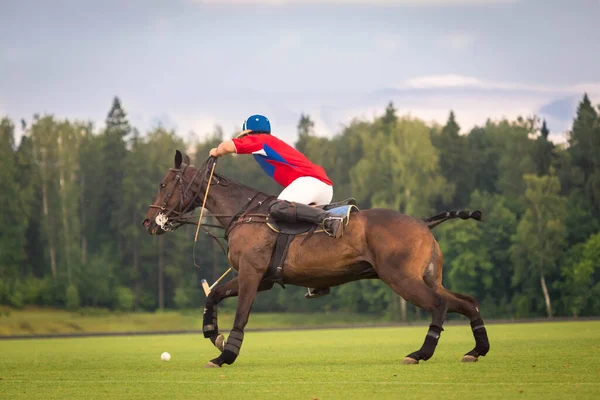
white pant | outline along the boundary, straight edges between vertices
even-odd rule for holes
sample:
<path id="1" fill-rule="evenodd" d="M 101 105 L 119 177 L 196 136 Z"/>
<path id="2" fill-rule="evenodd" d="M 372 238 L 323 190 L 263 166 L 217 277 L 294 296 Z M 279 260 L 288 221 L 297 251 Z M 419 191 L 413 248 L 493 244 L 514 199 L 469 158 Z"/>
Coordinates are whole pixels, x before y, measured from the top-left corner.
<path id="1" fill-rule="evenodd" d="M 325 205 L 330 203 L 333 197 L 333 187 L 313 177 L 300 177 L 295 180 L 280 193 L 277 199 L 309 205 L 313 203 L 316 205 Z"/>

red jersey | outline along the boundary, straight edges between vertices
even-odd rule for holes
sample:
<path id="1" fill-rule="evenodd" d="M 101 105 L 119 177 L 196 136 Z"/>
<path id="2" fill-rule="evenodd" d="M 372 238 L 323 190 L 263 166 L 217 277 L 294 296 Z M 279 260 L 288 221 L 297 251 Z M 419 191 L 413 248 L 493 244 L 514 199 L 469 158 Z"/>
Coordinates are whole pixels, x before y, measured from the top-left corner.
<path id="1" fill-rule="evenodd" d="M 291 146 L 279 139 L 269 134 L 251 134 L 238 138 L 232 139 L 237 154 L 253 154 L 255 159 L 266 173 L 282 186 L 286 187 L 296 179 L 302 177 L 313 177 L 329 185 L 332 185 L 323 168 L 314 164 L 300 152 Z"/>

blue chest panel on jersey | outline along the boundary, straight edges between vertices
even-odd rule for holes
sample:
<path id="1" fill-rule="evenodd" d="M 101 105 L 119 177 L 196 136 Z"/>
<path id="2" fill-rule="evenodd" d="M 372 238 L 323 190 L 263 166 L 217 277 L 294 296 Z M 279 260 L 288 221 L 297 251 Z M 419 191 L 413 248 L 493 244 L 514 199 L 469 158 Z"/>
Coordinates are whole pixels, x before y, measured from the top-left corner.
<path id="1" fill-rule="evenodd" d="M 284 163 L 289 165 L 289 163 L 274 150 L 270 147 L 264 143 L 263 148 L 264 154 L 253 154 L 254 158 L 265 172 L 271 177 L 273 177 L 275 172 L 275 166 L 268 161 L 274 161 Z"/>

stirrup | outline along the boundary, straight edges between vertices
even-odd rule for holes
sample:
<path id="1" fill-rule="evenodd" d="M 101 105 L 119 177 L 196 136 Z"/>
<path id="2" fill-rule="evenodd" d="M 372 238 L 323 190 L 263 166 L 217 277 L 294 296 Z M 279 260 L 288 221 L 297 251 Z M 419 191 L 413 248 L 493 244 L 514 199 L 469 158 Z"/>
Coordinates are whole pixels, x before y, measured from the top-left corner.
<path id="1" fill-rule="evenodd" d="M 318 289 L 313 289 L 316 291 L 311 290 L 311 288 L 307 288 L 307 294 L 306 292 L 304 296 L 307 300 L 308 299 L 318 298 L 330 294 L 330 288 Z"/>

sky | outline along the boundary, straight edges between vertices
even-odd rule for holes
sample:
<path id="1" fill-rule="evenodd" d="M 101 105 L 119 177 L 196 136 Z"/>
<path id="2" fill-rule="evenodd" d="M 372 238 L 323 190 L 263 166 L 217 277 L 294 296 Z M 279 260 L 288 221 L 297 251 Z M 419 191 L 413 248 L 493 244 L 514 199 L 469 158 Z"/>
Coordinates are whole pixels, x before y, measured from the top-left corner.
<path id="1" fill-rule="evenodd" d="M 578 101 L 586 91 L 594 104 L 600 103 L 600 24 L 600 0 L 126 0 L 84 1 L 0 0 L 0 114 L 16 120 L 30 120 L 35 113 L 92 121 L 101 129 L 114 95 L 119 96 L 134 125 L 143 132 L 161 123 L 186 138 L 193 131 L 201 138 L 219 125 L 229 134 L 239 129 L 245 117 L 259 112 L 270 117 L 274 134 L 294 141 L 299 114 L 307 112 L 316 123 L 316 135 L 333 136 L 354 118 L 371 119 L 381 114 L 389 101 L 393 101 L 400 115 L 408 115 L 443 124 L 452 108 L 464 132 L 489 118 L 496 119 L 536 115 L 547 119 L 554 141 L 564 141 L 564 132 L 570 128 Z"/>

